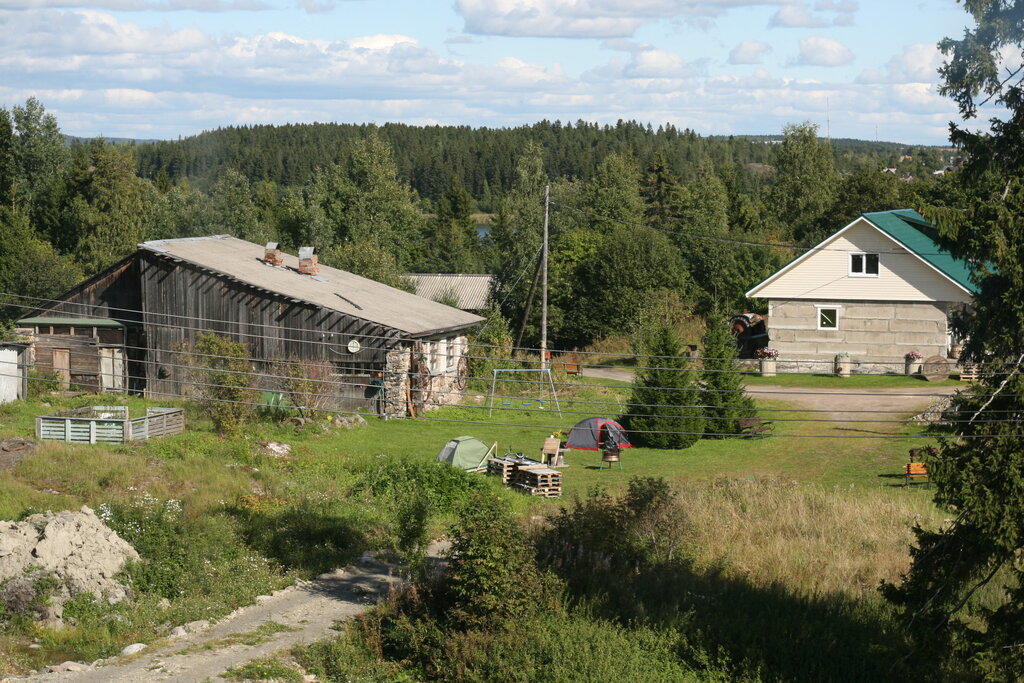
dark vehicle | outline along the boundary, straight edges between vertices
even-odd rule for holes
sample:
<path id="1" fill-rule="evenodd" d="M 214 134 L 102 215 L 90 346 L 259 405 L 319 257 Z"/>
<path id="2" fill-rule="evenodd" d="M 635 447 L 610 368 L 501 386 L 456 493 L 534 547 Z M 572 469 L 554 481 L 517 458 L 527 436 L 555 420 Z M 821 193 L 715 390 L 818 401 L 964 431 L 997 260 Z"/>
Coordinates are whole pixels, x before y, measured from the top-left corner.
<path id="1" fill-rule="evenodd" d="M 745 312 L 733 317 L 731 321 L 731 332 L 736 339 L 739 357 L 745 359 L 755 358 L 756 349 L 768 347 L 770 340 L 766 325 L 766 321 L 760 314 Z"/>

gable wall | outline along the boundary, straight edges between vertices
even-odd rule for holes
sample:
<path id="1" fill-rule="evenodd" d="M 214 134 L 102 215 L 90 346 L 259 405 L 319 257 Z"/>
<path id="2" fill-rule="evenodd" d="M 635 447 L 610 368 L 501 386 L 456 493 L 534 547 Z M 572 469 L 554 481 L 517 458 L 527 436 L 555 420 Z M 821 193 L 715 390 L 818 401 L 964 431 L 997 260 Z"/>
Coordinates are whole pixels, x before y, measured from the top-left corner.
<path id="1" fill-rule="evenodd" d="M 813 253 L 768 284 L 761 287 L 756 296 L 770 299 L 903 301 L 968 302 L 971 296 L 864 220 L 860 219 L 832 241 L 825 243 L 822 250 Z M 849 252 L 880 253 L 879 277 L 850 277 L 849 273 Z"/>

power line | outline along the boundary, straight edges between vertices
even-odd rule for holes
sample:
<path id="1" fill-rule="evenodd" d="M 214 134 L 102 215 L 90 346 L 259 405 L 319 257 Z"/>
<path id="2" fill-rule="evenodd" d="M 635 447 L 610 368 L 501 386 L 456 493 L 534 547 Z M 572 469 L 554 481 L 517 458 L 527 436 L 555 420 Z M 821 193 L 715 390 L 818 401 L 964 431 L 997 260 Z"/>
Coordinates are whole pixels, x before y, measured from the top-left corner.
<path id="1" fill-rule="evenodd" d="M 814 246 L 810 247 L 786 244 L 745 240 L 733 238 L 699 234 L 682 230 L 670 230 L 643 223 L 625 220 L 607 216 L 560 202 L 551 201 L 552 205 L 563 208 L 595 218 L 628 226 L 645 228 L 671 235 L 684 235 L 689 238 L 700 239 L 744 246 L 753 246 L 783 249 L 806 252 L 821 252 L 832 251 L 842 253 L 849 253 L 848 249 L 821 247 Z M 923 256 L 950 256 L 949 252 L 916 252 L 912 253 Z M 908 251 L 876 251 L 871 253 L 891 255 L 912 255 Z M 682 217 L 674 216 L 675 220 L 682 220 Z"/>
<path id="2" fill-rule="evenodd" d="M 0 291 L 0 296 L 82 308 L 97 308 L 124 313 L 210 323 L 227 327 L 269 328 L 275 331 L 295 331 L 307 334 L 316 334 L 316 330 L 251 322 L 245 322 L 168 313 L 156 313 L 133 309 L 81 303 L 49 298 L 35 297 Z M 395 345 L 405 342 L 431 342 L 432 340 L 381 335 L 359 334 L 336 332 L 320 332 L 321 337 L 329 334 L 333 337 L 368 339 L 383 339 L 394 343 L 390 346 L 363 346 L 366 351 L 393 351 Z M 236 336 L 271 340 L 281 343 L 299 343 L 317 346 L 334 347 L 340 346 L 341 342 L 290 337 L 280 337 L 257 333 L 234 330 L 228 333 Z M 216 331 L 206 327 L 183 326 L 179 323 L 147 321 L 143 322 L 129 321 L 129 324 L 139 324 L 152 327 L 162 327 L 201 332 Z M 693 356 L 669 356 L 645 354 L 628 354 L 632 358 L 674 360 L 682 358 L 688 360 L 744 360 Z M 539 353 L 539 349 L 531 347 L 508 347 L 474 342 L 466 345 L 486 349 L 497 349 L 514 353 L 520 351 L 528 353 Z M 516 362 L 537 363 L 541 361 L 525 358 L 484 356 L 471 356 L 476 359 L 506 360 Z M 568 355 L 587 356 L 623 356 L 616 352 L 573 351 Z M 831 365 L 832 361 L 825 359 L 790 359 L 782 362 L 797 362 L 809 364 Z M 109 316 L 89 313 L 71 313 L 89 319 L 109 319 Z M 38 305 L 10 304 L 25 309 L 39 309 Z M 898 361 L 872 363 L 877 365 L 888 364 L 898 367 L 902 364 Z M 597 364 L 575 363 L 587 367 L 602 367 Z M 998 365 L 997 361 L 975 365 Z M 674 369 L 649 366 L 645 369 Z M 722 372 L 747 372 L 727 370 Z"/>

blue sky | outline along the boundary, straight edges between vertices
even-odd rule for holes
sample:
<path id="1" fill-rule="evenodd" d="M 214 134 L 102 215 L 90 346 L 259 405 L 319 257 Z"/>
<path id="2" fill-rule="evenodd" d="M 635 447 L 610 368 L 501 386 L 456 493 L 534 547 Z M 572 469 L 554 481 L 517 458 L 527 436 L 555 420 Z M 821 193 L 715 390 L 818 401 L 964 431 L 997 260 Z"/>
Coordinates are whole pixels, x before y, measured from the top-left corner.
<path id="1" fill-rule="evenodd" d="M 810 120 L 837 137 L 875 138 L 919 144 L 944 144 L 956 108 L 937 94 L 938 40 L 961 34 L 970 18 L 954 0 L 309 0 L 97 0 L 0 0 L 0 106 L 11 106 L 35 95 L 55 114 L 67 134 L 170 139 L 225 125 L 319 121 L 512 126 L 548 119 L 612 122 L 623 119 L 688 127 L 702 134 L 777 134 L 786 123 Z"/>

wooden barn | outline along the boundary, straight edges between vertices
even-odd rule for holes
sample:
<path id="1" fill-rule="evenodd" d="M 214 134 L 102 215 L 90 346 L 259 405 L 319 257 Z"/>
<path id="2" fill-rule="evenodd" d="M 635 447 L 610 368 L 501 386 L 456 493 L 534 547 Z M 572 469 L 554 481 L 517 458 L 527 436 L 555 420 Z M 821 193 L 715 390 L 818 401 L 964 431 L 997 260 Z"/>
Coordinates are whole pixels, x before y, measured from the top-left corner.
<path id="1" fill-rule="evenodd" d="M 466 332 L 482 321 L 480 317 L 347 272 L 318 264 L 311 248 L 300 249 L 301 258 L 280 252 L 273 243 L 265 247 L 225 235 L 163 240 L 141 243 L 137 252 L 59 297 L 58 302 L 19 321 L 18 328 L 32 336 L 33 363 L 40 370 L 57 372 L 70 384 L 97 390 L 125 390 L 152 397 L 189 395 L 193 375 L 187 350 L 197 334 L 210 331 L 247 344 L 260 389 L 279 390 L 291 366 L 317 367 L 329 373 L 334 408 L 353 409 L 374 403 L 383 414 L 402 415 L 458 401 L 466 376 Z"/>

